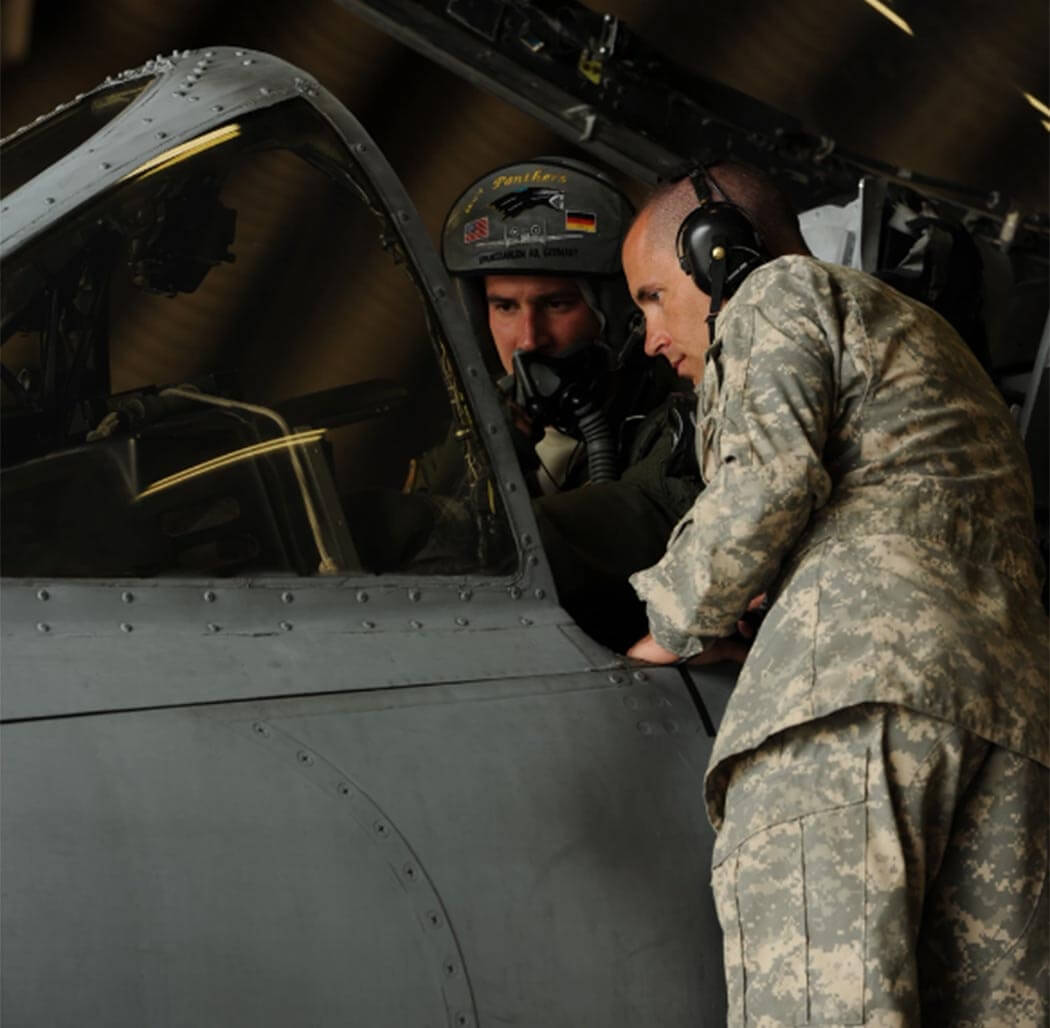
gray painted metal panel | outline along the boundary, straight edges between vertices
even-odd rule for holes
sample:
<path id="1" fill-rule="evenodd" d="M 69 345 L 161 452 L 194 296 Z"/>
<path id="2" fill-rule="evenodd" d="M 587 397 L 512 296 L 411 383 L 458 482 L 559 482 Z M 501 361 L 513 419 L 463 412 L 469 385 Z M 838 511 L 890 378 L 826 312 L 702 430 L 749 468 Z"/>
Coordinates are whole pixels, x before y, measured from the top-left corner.
<path id="1" fill-rule="evenodd" d="M 428 580 L 398 584 L 383 579 L 352 583 L 290 579 L 278 584 L 127 583 L 123 586 L 66 582 L 46 585 L 5 583 L 2 598 L 4 684 L 0 696 L 0 713 L 7 720 L 173 705 L 495 678 L 509 678 L 616 666 L 624 661 L 575 632 L 564 631 L 573 624 L 564 611 L 520 586 Z"/>
<path id="2" fill-rule="evenodd" d="M 356 822 L 338 816 L 333 803 L 305 779 L 220 723 L 191 711 L 161 716 L 49 722 L 4 731 L 4 1023 L 15 1024 L 204 1025 L 337 1024 L 351 1011 L 374 1024 L 446 1024 L 439 953 L 429 941 L 403 889 Z M 36 783 L 32 793 L 15 785 L 29 777 Z"/>
<path id="3" fill-rule="evenodd" d="M 2 610 L 5 634 L 15 637 L 46 622 L 49 636 L 114 635 L 130 624 L 136 632 L 202 634 L 209 624 L 217 624 L 226 632 L 259 635 L 278 631 L 282 622 L 321 631 L 345 632 L 368 627 L 362 622 L 369 619 L 377 629 L 407 626 L 407 615 L 425 622 L 454 625 L 454 617 L 466 617 L 477 628 L 497 628 L 517 625 L 524 614 L 546 623 L 567 622 L 569 617 L 550 601 L 543 587 L 532 588 L 528 573 L 512 579 L 453 579 L 436 577 L 376 576 L 338 580 L 333 578 L 205 581 L 158 579 L 118 582 L 5 580 Z"/>
<path id="4" fill-rule="evenodd" d="M 589 675 L 144 712 L 7 725 L 3 730 L 5 1023 L 156 1025 L 378 1024 L 383 1025 L 715 1025 L 724 1017 L 719 942 L 706 885 L 710 838 L 698 784 L 711 743 L 675 670 L 615 677 Z"/>
<path id="5" fill-rule="evenodd" d="M 37 639 L 4 658 L 3 718 L 8 720 L 343 691 L 435 683 L 497 679 L 588 670 L 592 662 L 555 626 L 534 626 L 475 632 L 465 629 L 398 631 L 321 636 L 305 631 L 261 637 L 205 636 L 193 641 L 166 633 L 117 640 L 100 637 Z"/>

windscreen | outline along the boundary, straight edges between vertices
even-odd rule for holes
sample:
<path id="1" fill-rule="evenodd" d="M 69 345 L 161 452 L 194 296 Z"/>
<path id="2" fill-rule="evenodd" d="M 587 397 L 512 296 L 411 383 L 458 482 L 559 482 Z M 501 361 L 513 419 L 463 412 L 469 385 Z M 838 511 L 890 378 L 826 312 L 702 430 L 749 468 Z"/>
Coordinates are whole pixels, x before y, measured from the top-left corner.
<path id="1" fill-rule="evenodd" d="M 207 133 L 143 164 L 114 189 L 6 263 L 4 270 L 2 560 L 4 574 L 22 576 L 131 576 L 378 573 L 491 574 L 509 571 L 514 553 L 488 465 L 450 355 L 381 204 L 331 128 L 301 99 Z"/>

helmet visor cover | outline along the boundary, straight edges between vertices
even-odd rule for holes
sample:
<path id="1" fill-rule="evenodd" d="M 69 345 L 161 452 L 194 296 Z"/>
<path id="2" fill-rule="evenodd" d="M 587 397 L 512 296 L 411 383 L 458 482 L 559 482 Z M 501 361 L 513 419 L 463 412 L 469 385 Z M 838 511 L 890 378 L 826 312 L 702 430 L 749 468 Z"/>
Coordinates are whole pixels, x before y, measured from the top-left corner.
<path id="1" fill-rule="evenodd" d="M 620 272 L 620 245 L 634 211 L 629 201 L 606 178 L 580 161 L 544 159 L 498 168 L 471 185 L 454 204 L 445 223 L 441 251 L 448 271 L 453 274 L 515 274 L 614 275 Z"/>

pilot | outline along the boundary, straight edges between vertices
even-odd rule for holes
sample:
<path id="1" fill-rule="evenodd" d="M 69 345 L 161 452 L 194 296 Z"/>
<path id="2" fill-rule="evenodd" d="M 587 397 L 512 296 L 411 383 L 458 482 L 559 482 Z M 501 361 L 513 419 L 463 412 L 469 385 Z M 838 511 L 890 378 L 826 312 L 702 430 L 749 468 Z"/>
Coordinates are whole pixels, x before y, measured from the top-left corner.
<path id="1" fill-rule="evenodd" d="M 819 262 L 809 256 L 789 204 L 766 175 L 724 162 L 656 191 L 630 230 L 622 252 L 627 279 L 647 322 L 646 350 L 691 376 L 700 387 L 698 452 L 707 487 L 676 528 L 663 559 L 631 579 L 647 606 L 651 632 L 630 653 L 657 664 L 717 654 L 751 599 L 765 592 L 772 604 L 745 660 L 718 734 L 705 781 L 706 803 L 717 829 L 712 881 L 724 940 L 730 1024 L 1033 1025 L 1048 1023 L 1048 642 L 1032 523 L 1032 486 L 1024 450 L 1003 400 L 956 333 L 929 309 L 860 272 Z"/>
<path id="2" fill-rule="evenodd" d="M 489 337 L 518 441 L 518 451 L 535 500 L 534 508 L 562 603 L 584 629 L 621 652 L 645 626 L 644 611 L 626 581 L 629 574 L 658 560 L 673 524 L 687 510 L 701 487 L 692 447 L 691 401 L 664 365 L 647 359 L 631 326 L 637 319 L 620 267 L 619 250 L 634 208 L 603 174 L 583 162 L 557 157 L 544 157 L 496 169 L 469 186 L 452 206 L 443 231 L 442 255 L 478 335 Z M 432 464 L 420 466 L 418 487 L 440 490 L 440 471 Z M 551 395 L 526 381 L 537 366 L 560 387 Z"/>

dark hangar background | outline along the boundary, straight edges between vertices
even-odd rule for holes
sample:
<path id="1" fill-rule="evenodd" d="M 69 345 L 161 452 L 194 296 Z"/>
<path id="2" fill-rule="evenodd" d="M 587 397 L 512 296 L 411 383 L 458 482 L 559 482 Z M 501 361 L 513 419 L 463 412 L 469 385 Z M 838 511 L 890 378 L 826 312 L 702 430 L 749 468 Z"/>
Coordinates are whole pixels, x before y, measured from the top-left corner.
<path id="1" fill-rule="evenodd" d="M 1047 210 L 1049 115 L 1032 104 L 1024 94 L 1045 105 L 1048 97 L 1050 15 L 1045 0 L 1018 0 L 994 5 L 982 0 L 898 0 L 886 4 L 912 28 L 910 36 L 862 0 L 744 0 L 732 5 L 686 0 L 606 0 L 588 5 L 617 15 L 647 41 L 690 70 L 724 82 L 800 119 L 806 128 L 831 137 L 850 150 L 931 175 L 1009 195 L 1025 211 Z M 113 73 L 173 49 L 232 43 L 273 52 L 315 76 L 357 115 L 391 160 L 435 236 L 450 203 L 468 182 L 499 163 L 541 152 L 572 153 L 572 148 L 531 119 L 423 59 L 329 0 L 188 0 L 160 5 L 148 0 L 3 0 L 0 130 L 4 136 Z"/>

